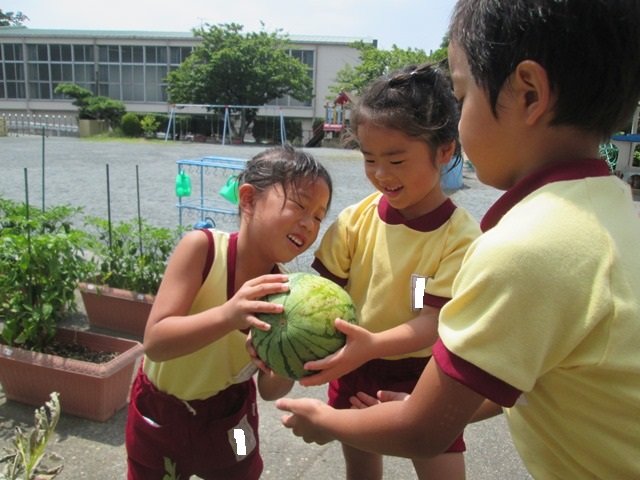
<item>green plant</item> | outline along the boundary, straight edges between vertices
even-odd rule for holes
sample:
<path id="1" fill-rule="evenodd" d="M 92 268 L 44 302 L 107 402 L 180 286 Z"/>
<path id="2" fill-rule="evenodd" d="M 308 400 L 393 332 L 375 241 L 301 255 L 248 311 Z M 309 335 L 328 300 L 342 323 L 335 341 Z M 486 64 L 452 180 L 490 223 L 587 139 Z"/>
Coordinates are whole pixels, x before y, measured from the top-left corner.
<path id="1" fill-rule="evenodd" d="M 165 475 L 164 473 L 162 480 L 180 480 L 180 476 L 176 474 L 176 463 L 169 458 L 164 456 Z"/>
<path id="2" fill-rule="evenodd" d="M 124 135 L 130 137 L 137 137 L 141 135 L 142 131 L 141 123 L 138 115 L 132 112 L 128 112 L 121 118 L 120 126 Z"/>
<path id="3" fill-rule="evenodd" d="M 155 293 L 162 279 L 167 261 L 180 235 L 180 231 L 166 228 L 153 226 L 142 220 L 123 221 L 110 225 L 107 220 L 95 217 L 90 217 L 85 220 L 90 227 L 89 233 L 92 235 L 94 256 L 92 260 L 95 266 L 93 283 L 101 284 L 142 293 Z"/>
<path id="4" fill-rule="evenodd" d="M 150 114 L 144 116 L 140 122 L 140 125 L 145 137 L 148 138 L 153 138 L 155 135 L 160 125 L 160 123 L 154 115 Z"/>
<path id="5" fill-rule="evenodd" d="M 84 250 L 89 244 L 89 238 L 86 233 L 72 226 L 72 218 L 82 210 L 68 206 L 54 206 L 43 211 L 0 197 L 0 286 L 0 319 L 4 324 L 0 335 L 3 341 L 10 345 L 19 345 L 25 348 L 41 351 L 50 343 L 56 332 L 58 323 L 69 313 L 76 310 L 75 291 L 78 282 L 91 272 L 92 266 L 84 259 Z"/>
<path id="6" fill-rule="evenodd" d="M 34 427 L 31 433 L 27 434 L 17 427 L 13 443 L 13 449 L 9 450 L 6 455 L 0 457 L 0 463 L 6 463 L 5 468 L 0 474 L 0 480 L 47 480 L 55 478 L 63 469 L 63 465 L 46 468 L 42 462 L 44 460 L 47 446 L 54 432 L 60 417 L 61 411 L 58 392 L 51 392 L 49 401 L 43 406 L 35 410 Z M 58 456 L 50 455 L 53 460 L 60 460 Z"/>
<path id="7" fill-rule="evenodd" d="M 90 119 L 105 120 L 109 122 L 112 129 L 118 127 L 122 116 L 126 113 L 126 108 L 123 102 L 102 96 L 97 96 L 91 91 L 75 84 L 65 83 L 57 85 L 54 93 L 66 95 L 76 100 L 72 103 L 79 108 L 79 119 Z"/>

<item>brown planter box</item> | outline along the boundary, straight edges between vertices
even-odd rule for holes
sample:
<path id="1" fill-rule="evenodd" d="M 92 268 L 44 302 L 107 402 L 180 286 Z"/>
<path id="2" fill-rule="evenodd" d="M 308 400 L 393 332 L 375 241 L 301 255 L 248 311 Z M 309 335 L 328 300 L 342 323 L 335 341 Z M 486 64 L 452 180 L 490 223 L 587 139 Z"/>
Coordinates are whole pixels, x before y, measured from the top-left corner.
<path id="1" fill-rule="evenodd" d="M 148 294 L 142 294 L 112 287 L 85 283 L 80 283 L 79 288 L 90 326 L 129 334 L 142 339 L 149 314 L 155 297 Z"/>
<path id="2" fill-rule="evenodd" d="M 100 422 L 106 421 L 127 404 L 134 371 L 143 353 L 143 347 L 139 342 L 90 332 L 59 328 L 56 337 L 61 342 L 75 342 L 95 350 L 121 353 L 117 357 L 106 363 L 99 364 L 66 358 L 55 355 L 40 353 L 0 344 L 0 382 L 8 399 L 36 406 L 40 406 L 48 400 L 52 391 L 59 391 L 62 412 Z"/>

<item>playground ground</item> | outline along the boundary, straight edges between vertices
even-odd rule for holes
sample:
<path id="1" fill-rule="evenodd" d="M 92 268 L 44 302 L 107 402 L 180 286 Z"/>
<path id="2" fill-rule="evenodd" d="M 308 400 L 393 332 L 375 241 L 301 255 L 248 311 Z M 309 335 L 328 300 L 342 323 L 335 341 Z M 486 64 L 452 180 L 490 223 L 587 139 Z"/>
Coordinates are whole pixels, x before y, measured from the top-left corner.
<path id="1" fill-rule="evenodd" d="M 30 203 L 41 206 L 43 194 L 45 205 L 69 204 L 82 207 L 85 214 L 107 217 L 106 165 L 108 165 L 112 216 L 114 220 L 135 218 L 138 212 L 136 170 L 138 165 L 141 215 L 152 224 L 172 227 L 180 223 L 174 188 L 178 160 L 214 155 L 247 159 L 263 148 L 252 146 L 226 146 L 196 143 L 100 141 L 58 137 L 12 136 L 0 138 L 0 195 L 15 200 L 25 200 L 25 168 L 27 172 Z M 94 422 L 67 415 L 62 416 L 49 450 L 63 458 L 64 468 L 59 480 L 111 480 L 124 478 L 126 472 L 124 438 L 126 408 L 104 423 Z M 339 445 L 334 442 L 325 446 L 307 445 L 280 425 L 281 413 L 270 403 L 260 401 L 261 424 L 260 431 L 265 468 L 262 478 L 268 480 L 319 480 L 344 478 L 344 468 Z M 512 445 L 504 419 L 499 417 L 466 428 L 466 446 L 467 478 L 475 480 L 504 479 L 530 479 Z M 327 166 L 334 179 L 334 199 L 324 229 L 342 209 L 372 191 L 363 175 L 361 157 L 357 151 L 318 148 L 309 150 Z M 501 193 L 479 183 L 471 169 L 464 168 L 463 187 L 450 195 L 456 203 L 466 208 L 478 219 Z M 0 450 L 9 445 L 15 428 L 29 429 L 33 422 L 33 407 L 6 400 L 0 388 Z M 415 478 L 410 461 L 390 457 L 385 463 L 385 478 L 400 480 Z M 325 388 L 304 388 L 296 386 L 289 396 L 325 399 Z M 305 270 L 309 264 L 312 247 L 306 256 L 301 256 L 291 268 Z M 219 181 L 214 174 L 204 174 L 205 191 L 214 191 L 208 182 Z M 221 228 L 232 228 L 236 218 L 229 216 L 219 221 Z M 199 174 L 190 172 L 196 195 L 199 187 Z M 184 225 L 198 219 L 191 217 L 183 219 Z M 79 328 L 87 328 L 81 318 Z M 44 183 L 42 171 L 44 155 Z"/>

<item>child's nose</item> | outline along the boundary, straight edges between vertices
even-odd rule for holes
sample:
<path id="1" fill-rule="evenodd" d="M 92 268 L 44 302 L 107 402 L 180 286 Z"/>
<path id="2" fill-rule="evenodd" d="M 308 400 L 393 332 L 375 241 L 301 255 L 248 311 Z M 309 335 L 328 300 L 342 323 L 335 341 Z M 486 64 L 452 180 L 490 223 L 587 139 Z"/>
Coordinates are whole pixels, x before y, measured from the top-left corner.
<path id="1" fill-rule="evenodd" d="M 381 180 L 383 180 L 389 176 L 387 168 L 383 165 L 380 165 L 376 167 L 374 174 L 376 179 Z"/>
<path id="2" fill-rule="evenodd" d="M 314 220 L 313 215 L 307 214 L 308 215 L 303 215 L 301 218 L 301 223 L 304 228 L 309 231 L 312 231 L 315 223 Z"/>

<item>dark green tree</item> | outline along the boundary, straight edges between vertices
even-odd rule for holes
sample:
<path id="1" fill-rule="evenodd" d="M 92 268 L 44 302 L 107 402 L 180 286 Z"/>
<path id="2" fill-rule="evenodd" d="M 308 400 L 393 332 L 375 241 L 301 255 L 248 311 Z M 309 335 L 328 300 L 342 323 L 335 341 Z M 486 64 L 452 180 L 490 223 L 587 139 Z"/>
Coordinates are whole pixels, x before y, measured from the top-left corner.
<path id="1" fill-rule="evenodd" d="M 19 26 L 24 24 L 24 22 L 30 19 L 20 11 L 16 12 L 4 12 L 0 8 L 0 26 Z"/>
<path id="2" fill-rule="evenodd" d="M 448 58 L 449 36 L 447 32 L 443 38 L 439 48 L 436 50 L 431 52 L 429 56 L 429 61 L 434 62 L 439 62 L 444 60 Z"/>
<path id="3" fill-rule="evenodd" d="M 112 128 L 119 126 L 122 117 L 127 110 L 123 102 L 102 96 L 96 96 L 89 90 L 74 84 L 64 83 L 58 85 L 55 90 L 55 94 L 62 94 L 75 99 L 72 103 L 79 108 L 79 119 L 89 119 L 106 120 Z"/>
<path id="4" fill-rule="evenodd" d="M 287 36 L 281 34 L 279 30 L 272 32 L 242 33 L 243 26 L 232 23 L 213 26 L 207 24 L 205 28 L 194 29 L 194 34 L 202 38 L 202 42 L 182 64 L 179 68 L 171 72 L 167 78 L 169 100 L 173 103 L 188 103 L 195 104 L 260 106 L 288 94 L 300 101 L 308 101 L 312 95 L 312 82 L 307 66 L 289 54 L 290 43 Z M 255 117 L 257 109 L 242 109 L 241 122 L 239 136 L 243 139 L 246 128 Z"/>
<path id="5" fill-rule="evenodd" d="M 353 47 L 359 50 L 361 63 L 355 67 L 347 65 L 337 73 L 337 83 L 330 88 L 332 94 L 337 94 L 342 91 L 350 92 L 356 95 L 360 94 L 367 85 L 376 78 L 400 69 L 408 65 L 419 64 L 426 62 L 439 62 L 447 57 L 448 37 L 445 36 L 439 49 L 429 54 L 420 49 L 401 49 L 394 44 L 390 50 L 379 50 L 374 45 L 362 42 L 353 43 Z"/>

